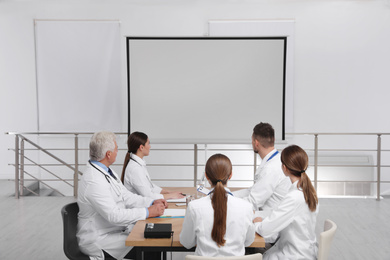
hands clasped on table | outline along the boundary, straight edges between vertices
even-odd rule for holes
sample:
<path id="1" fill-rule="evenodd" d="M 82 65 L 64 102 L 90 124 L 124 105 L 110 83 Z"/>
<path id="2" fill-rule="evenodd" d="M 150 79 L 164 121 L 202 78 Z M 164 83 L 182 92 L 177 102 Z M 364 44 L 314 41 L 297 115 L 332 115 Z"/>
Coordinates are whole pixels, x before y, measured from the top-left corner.
<path id="1" fill-rule="evenodd" d="M 161 216 L 164 212 L 165 208 L 168 208 L 168 204 L 166 200 L 164 199 L 158 199 L 160 200 L 156 200 L 152 203 L 154 204 L 148 208 L 149 212 L 149 217 L 154 217 Z"/>

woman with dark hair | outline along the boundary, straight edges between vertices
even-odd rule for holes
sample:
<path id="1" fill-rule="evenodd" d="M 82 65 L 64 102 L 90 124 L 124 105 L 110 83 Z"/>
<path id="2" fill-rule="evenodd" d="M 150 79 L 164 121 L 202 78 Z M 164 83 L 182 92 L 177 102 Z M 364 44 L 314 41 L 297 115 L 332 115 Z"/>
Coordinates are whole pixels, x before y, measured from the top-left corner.
<path id="1" fill-rule="evenodd" d="M 315 231 L 316 219 L 318 212 L 318 200 L 316 192 L 306 172 L 308 165 L 308 157 L 305 151 L 297 145 L 291 145 L 283 150 L 281 155 L 282 169 L 286 176 L 290 178 L 292 185 L 289 191 L 276 209 L 266 218 L 255 218 L 256 232 L 265 238 L 273 235 L 279 233 L 280 237 L 276 244 L 263 255 L 263 259 L 303 259 L 308 260 L 317 258 L 318 245 L 317 244 Z"/>
<path id="2" fill-rule="evenodd" d="M 128 143 L 128 151 L 126 155 L 122 172 L 121 180 L 126 188 L 133 193 L 146 197 L 149 197 L 155 199 L 170 199 L 181 198 L 185 197 L 181 194 L 182 193 L 169 191 L 162 188 L 152 183 L 148 172 L 146 168 L 146 164 L 143 158 L 149 155 L 150 150 L 151 146 L 148 136 L 144 133 L 140 132 L 133 132 L 128 138 L 127 145 Z"/>
<path id="3" fill-rule="evenodd" d="M 205 175 L 210 184 L 212 189 L 208 196 L 197 200 L 191 201 L 188 205 L 180 236 L 180 242 L 184 247 L 189 248 L 196 246 L 195 255 L 210 256 L 241 256 L 245 254 L 245 247 L 253 243 L 255 235 L 254 226 L 252 222 L 254 214 L 251 203 L 239 198 L 235 198 L 227 187 L 227 182 L 232 176 L 232 164 L 227 156 L 220 154 L 215 154 L 208 159 L 205 169 Z"/>

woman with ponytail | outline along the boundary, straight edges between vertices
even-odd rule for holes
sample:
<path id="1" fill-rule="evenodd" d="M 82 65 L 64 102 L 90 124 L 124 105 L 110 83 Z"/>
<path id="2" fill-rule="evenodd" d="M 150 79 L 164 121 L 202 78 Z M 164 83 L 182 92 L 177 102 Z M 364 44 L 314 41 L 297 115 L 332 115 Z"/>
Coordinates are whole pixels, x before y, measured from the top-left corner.
<path id="1" fill-rule="evenodd" d="M 140 195 L 144 197 L 149 197 L 155 199 L 168 199 L 183 198 L 184 196 L 178 192 L 174 192 L 163 189 L 151 182 L 149 174 L 146 168 L 146 164 L 143 158 L 149 155 L 150 150 L 151 146 L 148 136 L 144 133 L 140 132 L 133 132 L 128 138 L 127 145 L 128 143 L 128 151 L 126 155 L 122 172 L 121 179 L 122 182 L 127 189 L 133 193 Z"/>
<path id="2" fill-rule="evenodd" d="M 316 192 L 306 172 L 308 165 L 308 157 L 305 151 L 297 145 L 291 145 L 283 150 L 281 155 L 282 169 L 286 176 L 290 178 L 292 185 L 289 191 L 276 209 L 266 218 L 255 218 L 256 232 L 265 238 L 273 235 L 279 232 L 280 237 L 276 244 L 263 255 L 263 259 L 295 259 L 297 260 L 302 259 L 308 260 L 317 258 L 318 244 L 317 246 L 315 231 L 316 219 L 318 211 L 318 200 Z"/>
<path id="3" fill-rule="evenodd" d="M 232 176 L 232 164 L 227 156 L 220 154 L 215 154 L 208 159 L 205 169 L 205 175 L 210 184 L 212 189 L 208 196 L 190 202 L 187 208 L 180 238 L 180 243 L 188 249 L 196 246 L 195 255 L 210 256 L 241 256 L 245 254 L 245 247 L 253 243 L 255 235 L 254 226 L 252 222 L 254 214 L 252 207 L 250 203 L 239 198 L 235 198 L 227 187 L 227 182 Z"/>

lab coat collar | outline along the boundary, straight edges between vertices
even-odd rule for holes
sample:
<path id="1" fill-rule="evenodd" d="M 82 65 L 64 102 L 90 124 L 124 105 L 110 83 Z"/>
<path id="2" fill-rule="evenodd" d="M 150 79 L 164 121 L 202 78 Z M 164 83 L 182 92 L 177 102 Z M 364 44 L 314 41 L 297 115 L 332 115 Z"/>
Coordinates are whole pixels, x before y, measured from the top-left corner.
<path id="1" fill-rule="evenodd" d="M 299 190 L 298 185 L 299 180 L 298 180 L 293 183 L 292 184 L 290 187 L 290 191 L 293 190 Z"/>
<path id="2" fill-rule="evenodd" d="M 120 182 L 119 176 L 111 169 L 111 171 L 116 178 L 116 179 L 112 177 L 108 171 L 109 168 L 105 165 L 98 161 L 93 161 L 91 159 L 87 165 L 90 167 L 94 167 L 98 170 L 100 170 L 102 174 L 103 174 L 107 177 L 113 180 L 113 181 Z M 89 165 L 92 164 L 94 165 Z"/>
<path id="3" fill-rule="evenodd" d="M 263 158 L 259 167 L 260 169 L 264 167 L 264 166 L 268 161 L 268 159 L 277 151 L 275 148 Z M 274 158 L 270 159 L 273 160 L 274 160 Z"/>
<path id="4" fill-rule="evenodd" d="M 133 159 L 137 162 L 142 166 L 146 166 L 146 164 L 145 160 L 141 159 L 140 157 L 135 154 L 131 153 L 133 154 L 130 155 L 132 159 Z"/>
<path id="5" fill-rule="evenodd" d="M 226 191 L 229 195 L 234 196 L 232 192 L 230 190 L 230 188 L 229 190 L 226 186 L 225 189 Z M 214 188 L 212 188 L 208 194 L 209 195 L 213 192 Z"/>
<path id="6" fill-rule="evenodd" d="M 108 167 L 102 163 L 98 161 L 91 160 L 90 162 L 96 165 L 97 166 L 98 166 L 103 169 L 107 174 L 108 172 Z"/>

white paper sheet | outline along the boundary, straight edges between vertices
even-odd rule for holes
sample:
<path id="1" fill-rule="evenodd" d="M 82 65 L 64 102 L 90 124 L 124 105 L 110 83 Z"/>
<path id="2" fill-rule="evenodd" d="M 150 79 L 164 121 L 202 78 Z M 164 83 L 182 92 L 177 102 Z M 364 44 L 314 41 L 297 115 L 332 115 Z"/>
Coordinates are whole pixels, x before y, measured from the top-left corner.
<path id="1" fill-rule="evenodd" d="M 168 199 L 167 202 L 170 203 L 177 203 L 184 202 L 185 203 L 186 202 L 186 198 L 184 197 L 185 198 L 175 199 Z"/>
<path id="2" fill-rule="evenodd" d="M 186 209 L 165 209 L 164 214 L 160 217 L 176 217 L 180 216 L 184 217 L 186 212 Z"/>

